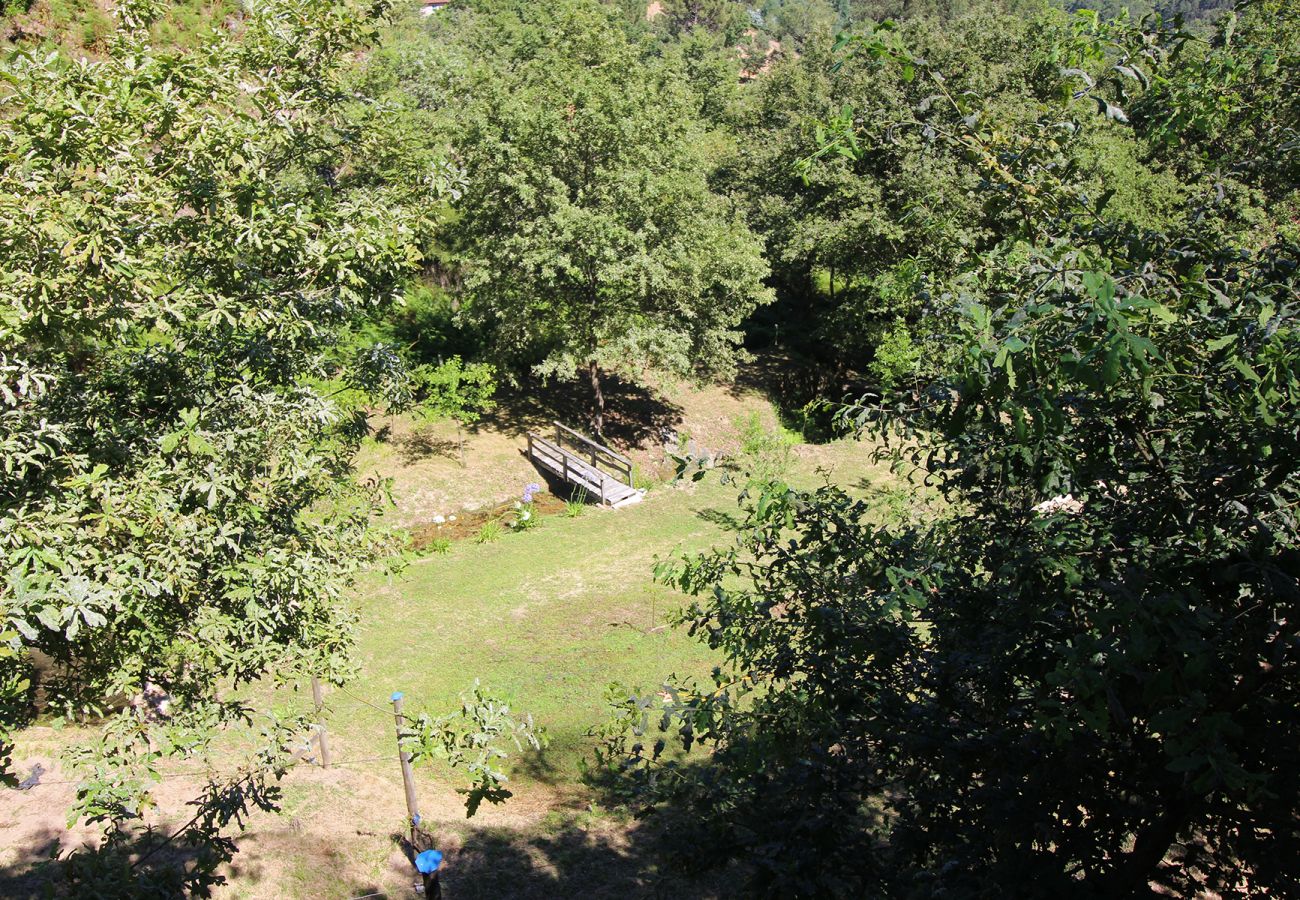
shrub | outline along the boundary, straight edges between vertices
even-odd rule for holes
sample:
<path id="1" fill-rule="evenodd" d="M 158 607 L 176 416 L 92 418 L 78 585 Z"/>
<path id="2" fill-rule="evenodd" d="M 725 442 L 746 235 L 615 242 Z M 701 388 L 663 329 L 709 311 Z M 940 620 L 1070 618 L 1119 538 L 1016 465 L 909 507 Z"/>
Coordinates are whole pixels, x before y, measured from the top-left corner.
<path id="1" fill-rule="evenodd" d="M 875 381 L 883 387 L 892 387 L 906 382 L 916 376 L 922 357 L 922 347 L 914 340 L 906 322 L 898 319 L 888 330 L 883 332 L 875 348 L 875 355 L 868 368 Z"/>

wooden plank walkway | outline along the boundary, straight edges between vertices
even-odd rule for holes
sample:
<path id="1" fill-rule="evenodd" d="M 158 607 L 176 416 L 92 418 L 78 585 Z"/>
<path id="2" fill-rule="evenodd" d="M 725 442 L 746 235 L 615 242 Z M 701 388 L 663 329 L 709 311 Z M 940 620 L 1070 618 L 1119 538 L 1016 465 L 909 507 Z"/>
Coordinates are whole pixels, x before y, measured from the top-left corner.
<path id="1" fill-rule="evenodd" d="M 582 489 L 591 497 L 612 508 L 618 508 L 638 502 L 644 497 L 645 489 L 635 489 L 631 460 L 556 422 L 554 439 L 549 439 L 530 431 L 527 435 L 529 459 L 539 468 L 556 476 L 569 485 Z"/>

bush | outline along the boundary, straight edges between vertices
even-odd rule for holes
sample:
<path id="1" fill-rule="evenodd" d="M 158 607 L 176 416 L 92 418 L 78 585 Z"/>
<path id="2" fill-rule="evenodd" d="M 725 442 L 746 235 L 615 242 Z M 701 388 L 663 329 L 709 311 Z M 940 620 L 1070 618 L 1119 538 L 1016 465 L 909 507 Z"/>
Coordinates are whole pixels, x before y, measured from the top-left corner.
<path id="1" fill-rule="evenodd" d="M 868 367 L 871 376 L 881 387 L 891 388 L 915 379 L 922 357 L 922 347 L 913 340 L 911 330 L 905 322 L 898 320 L 888 330 L 884 331 L 876 345 L 874 356 Z"/>

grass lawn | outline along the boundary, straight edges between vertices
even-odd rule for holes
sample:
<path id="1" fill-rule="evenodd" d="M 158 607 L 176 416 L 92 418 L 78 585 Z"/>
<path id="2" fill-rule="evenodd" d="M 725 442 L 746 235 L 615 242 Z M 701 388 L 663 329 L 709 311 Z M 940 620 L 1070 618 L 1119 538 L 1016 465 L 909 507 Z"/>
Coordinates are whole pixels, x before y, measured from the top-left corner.
<path id="1" fill-rule="evenodd" d="M 644 502 L 615 512 L 590 506 L 580 517 L 548 516 L 535 530 L 506 534 L 491 544 L 457 541 L 449 553 L 424 555 L 395 577 L 369 579 L 360 587 L 360 677 L 347 687 L 348 692 L 384 708 L 392 691 L 404 691 L 407 709 L 450 710 L 476 677 L 493 693 L 511 698 L 517 711 L 531 713 L 549 735 L 549 747 L 526 768 L 523 778 L 541 777 L 549 784 L 572 782 L 578 774 L 577 762 L 593 746 L 585 732 L 605 719 L 604 687 L 615 681 L 630 687 L 653 688 L 670 675 L 707 674 L 715 661 L 704 645 L 666 624 L 668 614 L 682 605 L 682 595 L 651 580 L 655 560 L 682 551 L 700 550 L 730 540 L 712 513 L 735 513 L 737 487 L 724 484 L 717 473 L 684 489 L 666 485 L 652 489 Z M 793 457 L 795 482 L 811 487 L 826 470 L 835 482 L 847 486 L 882 483 L 890 476 L 870 463 L 868 446 L 846 441 L 803 449 Z M 391 739 L 392 725 L 375 710 L 336 693 L 331 700 L 331 727 L 339 753 L 367 751 L 377 733 Z"/>
<path id="2" fill-rule="evenodd" d="M 594 746 L 587 730 L 605 720 L 604 688 L 611 681 L 650 689 L 672 674 L 706 674 L 715 661 L 706 647 L 665 623 L 668 614 L 683 604 L 682 596 L 651 581 L 655 557 L 706 548 L 728 539 L 713 512 L 734 513 L 736 488 L 714 475 L 686 489 L 659 485 L 642 503 L 614 512 L 590 507 L 581 517 L 548 516 L 531 532 L 507 533 L 494 543 L 456 542 L 449 553 L 424 556 L 394 578 L 371 578 L 359 590 L 361 675 L 342 692 L 328 691 L 331 741 L 346 786 L 317 770 L 290 786 L 281 820 L 315 821 L 344 807 L 354 816 L 380 818 L 370 829 L 377 838 L 398 832 L 404 812 L 387 700 L 394 689 L 405 692 L 407 710 L 449 711 L 475 678 L 545 727 L 551 743 L 544 752 L 516 759 L 511 775 L 516 797 L 467 821 L 453 787 L 461 778 L 424 765 L 416 773 L 425 822 L 455 861 L 448 873 L 448 897 L 655 896 L 667 890 L 686 897 L 726 895 L 725 885 L 682 881 L 663 869 L 650 830 L 594 806 L 595 795 L 579 782 L 579 762 Z M 810 487 L 824 477 L 857 490 L 889 482 L 888 473 L 870 462 L 870 447 L 848 441 L 800 449 L 794 455 L 794 481 Z M 371 838 L 346 850 L 354 876 L 346 888 L 327 885 L 310 865 L 285 874 L 315 895 L 349 897 L 370 886 L 384 889 L 408 867 L 390 842 Z M 303 839 L 296 837 L 293 857 L 301 861 Z M 267 896 L 256 889 L 233 896 Z"/>
<path id="3" fill-rule="evenodd" d="M 713 480 L 691 492 L 660 488 L 641 504 L 617 512 L 590 507 L 580 517 L 549 516 L 533 531 L 506 534 L 491 544 L 457 541 L 449 553 L 423 556 L 396 577 L 368 580 L 361 591 L 360 678 L 347 687 L 351 693 L 382 706 L 394 689 L 405 692 L 408 710 L 424 705 L 435 711 L 453 708 L 458 694 L 477 678 L 494 693 L 512 698 L 518 711 L 531 713 L 549 734 L 550 744 L 533 770 L 550 772 L 547 781 L 574 779 L 578 758 L 591 745 L 584 733 L 603 718 L 602 689 L 612 681 L 651 687 L 671 673 L 707 673 L 712 664 L 708 650 L 679 631 L 664 626 L 666 614 L 681 603 L 680 595 L 651 581 L 654 559 L 678 549 L 703 549 L 719 539 L 720 529 L 699 512 L 734 504 L 734 492 Z M 345 697 L 334 703 L 331 726 L 343 746 L 365 743 L 377 713 Z M 384 722 L 381 731 L 390 737 L 392 722 Z"/>
<path id="4" fill-rule="evenodd" d="M 736 488 L 714 475 L 689 487 L 655 486 L 643 502 L 616 512 L 590 507 L 580 516 L 547 515 L 537 528 L 484 544 L 460 539 L 448 553 L 423 555 L 394 577 L 366 577 L 357 589 L 359 676 L 341 691 L 327 688 L 328 727 L 335 765 L 331 770 L 300 764 L 283 780 L 282 812 L 251 816 L 221 896 L 234 898 L 412 896 L 410 865 L 396 842 L 406 817 L 389 696 L 404 691 L 407 711 L 448 712 L 477 678 L 493 694 L 509 697 L 516 712 L 530 713 L 550 737 L 547 750 L 511 760 L 513 798 L 466 821 L 457 776 L 426 765 L 416 769 L 423 823 L 448 855 L 447 898 L 705 896 L 726 895 L 726 885 L 685 881 L 664 869 L 652 829 L 601 808 L 579 778 L 579 763 L 594 746 L 586 732 L 608 716 L 602 697 L 609 682 L 650 689 L 670 675 L 706 675 L 714 662 L 706 647 L 665 623 L 684 598 L 651 580 L 655 559 L 730 540 L 717 521 L 735 511 Z M 50 848 L 78 841 L 61 823 L 74 787 L 65 780 L 21 795 L 21 807 L 0 815 L 0 844 Z M 869 446 L 846 441 L 791 450 L 795 482 L 810 486 L 824 478 L 859 490 L 893 482 L 887 472 L 871 463 Z M 452 491 L 462 471 L 456 461 L 423 458 L 393 471 L 397 492 L 417 490 L 436 477 Z M 165 828 L 185 819 L 201 778 L 177 777 L 159 784 L 159 821 Z M 57 774 L 57 748 L 74 735 L 34 728 L 20 738 L 19 763 L 40 761 Z M 684 412 L 696 436 L 721 419 L 720 403 L 753 403 L 715 393 Z M 276 691 L 273 703 L 307 709 L 310 692 Z M 21 850 L 18 857 L 0 859 L 0 875 L 22 872 Z M 452 493 L 437 501 L 448 513 L 456 509 Z M 713 447 L 729 439 L 717 424 Z M 507 441 L 492 433 L 479 439 Z"/>

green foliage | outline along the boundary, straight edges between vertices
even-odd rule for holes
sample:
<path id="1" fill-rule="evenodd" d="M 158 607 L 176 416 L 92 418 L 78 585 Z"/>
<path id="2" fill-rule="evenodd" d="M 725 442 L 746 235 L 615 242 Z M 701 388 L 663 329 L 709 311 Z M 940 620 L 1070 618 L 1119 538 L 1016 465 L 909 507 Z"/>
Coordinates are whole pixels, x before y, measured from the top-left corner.
<path id="1" fill-rule="evenodd" d="M 367 323 L 371 341 L 389 341 L 403 347 L 414 364 L 436 362 L 456 356 L 468 359 L 480 359 L 486 349 L 484 336 L 457 318 L 457 299 L 447 290 L 419 283 L 407 285 L 403 304 L 379 319 Z"/>
<path id="2" fill-rule="evenodd" d="M 587 501 L 588 499 L 586 490 L 582 488 L 578 488 L 574 495 L 565 502 L 564 516 L 568 518 L 576 518 L 582 515 L 586 511 Z"/>
<path id="3" fill-rule="evenodd" d="M 923 349 L 912 337 L 911 333 L 903 322 L 895 321 L 892 326 L 879 337 L 874 350 L 873 358 L 868 368 L 875 382 L 889 390 L 912 380 L 921 368 Z"/>
<path id="4" fill-rule="evenodd" d="M 464 767 L 472 780 L 472 787 L 457 792 L 465 795 L 467 817 L 472 817 L 484 800 L 497 805 L 513 795 L 505 786 L 509 779 L 500 767 L 510 754 L 500 744 L 507 740 L 519 751 L 543 749 L 546 736 L 534 725 L 531 714 L 519 719 L 512 715 L 509 703 L 486 694 L 476 681 L 471 691 L 461 695 L 461 706 L 458 712 L 436 717 L 421 712 L 400 735 L 401 745 L 410 752 L 413 763 L 428 759 L 439 759 L 454 769 Z"/>
<path id="5" fill-rule="evenodd" d="M 417 408 L 422 417 L 435 420 L 452 419 L 462 426 L 477 422 L 483 413 L 494 408 L 493 396 L 496 390 L 495 367 L 485 363 L 465 363 L 457 356 L 435 365 L 426 364 L 414 369 L 413 378 L 417 386 L 416 398 Z"/>
<path id="6" fill-rule="evenodd" d="M 537 514 L 535 504 L 531 502 L 520 502 L 516 501 L 513 510 L 506 522 L 506 527 L 513 531 L 526 531 L 536 528 L 540 522 Z"/>
<path id="7" fill-rule="evenodd" d="M 1136 21 L 1153 14 L 1158 14 L 1172 20 L 1180 16 L 1190 23 L 1200 19 L 1215 17 L 1235 5 L 1229 0 L 1067 0 L 1062 5 L 1073 11 L 1092 10 L 1106 18 L 1113 18 L 1126 14 Z"/>
<path id="8" fill-rule="evenodd" d="M 601 758 L 614 785 L 639 804 L 678 803 L 697 817 L 678 826 L 677 847 L 695 865 L 746 861 L 757 893 L 787 896 L 1105 896 L 1290 893 L 1300 889 L 1295 843 L 1300 645 L 1293 614 L 1300 591 L 1300 317 L 1300 252 L 1289 223 L 1295 186 L 1285 151 L 1240 142 L 1223 129 L 1230 121 L 1256 135 L 1291 135 L 1295 62 L 1291 24 L 1269 3 L 1242 13 L 1240 46 L 1226 24 L 1206 47 L 1164 52 L 1185 39 L 1120 23 L 1041 30 L 1039 63 L 1060 67 L 1031 115 L 1007 115 L 994 86 L 966 80 L 886 34 L 866 36 L 855 49 L 907 96 L 887 121 L 853 114 L 826 127 L 806 175 L 879 158 L 878 132 L 928 144 L 974 192 L 990 232 L 946 279 L 952 296 L 930 321 L 952 350 L 925 386 L 851 409 L 851 423 L 877 432 L 898 468 L 940 488 L 947 504 L 919 518 L 887 514 L 833 486 L 802 492 L 777 483 L 745 501 L 736 544 L 659 567 L 658 576 L 692 596 L 679 621 L 726 659 L 707 682 L 673 682 L 652 693 L 610 694 L 616 711 Z M 1185 205 L 1159 230 L 1141 228 L 1090 190 L 1076 154 L 1089 127 L 1123 131 L 1147 159 L 1169 158 L 1187 178 Z M 1263 107 L 1236 106 L 1238 78 L 1248 71 Z M 1222 153 L 1215 173 L 1194 177 L 1208 149 Z M 1176 149 L 1167 142 L 1169 122 L 1189 125 Z M 1227 120 L 1203 101 L 1209 95 L 1229 98 Z M 1265 46 L 1278 64 L 1258 65 Z"/>
<path id="9" fill-rule="evenodd" d="M 795 50 L 803 48 L 808 42 L 819 39 L 824 40 L 833 37 L 840 27 L 847 24 L 846 11 L 824 0 L 767 0 L 758 7 L 759 19 L 763 33 Z"/>
<path id="10" fill-rule="evenodd" d="M 490 521 L 483 523 L 475 537 L 475 542 L 479 544 L 485 544 L 494 542 L 502 536 L 503 531 L 501 523 L 496 521 Z"/>
<path id="11" fill-rule="evenodd" d="M 1035 243 L 1037 211 L 1020 202 L 1002 160 L 1021 160 L 1025 169 L 1047 169 L 1077 191 L 1105 201 L 1107 219 L 1161 231 L 1176 225 L 1190 202 L 1186 179 L 1156 154 L 1147 138 L 1111 119 L 1070 114 L 1053 120 L 1062 102 L 1086 83 L 1061 73 L 1075 68 L 1091 79 L 1131 80 L 1112 67 L 1123 62 L 1108 46 L 1127 40 L 1102 29 L 1083 37 L 1065 15 L 1039 7 L 978 4 L 932 19 L 921 15 L 901 25 L 857 26 L 853 32 L 861 52 L 838 54 L 829 39 L 809 40 L 799 55 L 783 58 L 747 92 L 741 107 L 738 152 L 724 167 L 725 183 L 746 200 L 750 222 L 765 238 L 779 300 L 750 319 L 752 341 L 777 345 L 796 369 L 783 382 L 783 404 L 792 410 L 817 397 L 838 401 L 866 386 L 889 389 L 905 371 L 918 378 L 933 375 L 950 362 L 948 348 L 934 339 L 931 326 L 965 278 L 985 266 L 988 251 L 1013 252 L 1010 234 Z M 818 165 L 791 173 L 789 159 L 817 157 Z M 942 85 L 920 75 L 922 63 L 946 74 Z M 895 358 L 901 350 L 921 364 Z M 975 141 L 948 140 L 972 132 Z"/>
<path id="12" fill-rule="evenodd" d="M 32 0 L 5 0 L 0 5 L 0 15 L 7 18 L 27 12 L 31 5 Z"/>
<path id="13" fill-rule="evenodd" d="M 701 30 L 716 33 L 724 44 L 733 45 L 751 23 L 744 4 L 735 0 L 662 0 L 660 14 L 655 21 L 673 35 L 678 36 Z"/>
<path id="14" fill-rule="evenodd" d="M 32 682 L 30 676 L 30 664 L 21 654 L 19 648 L 22 635 L 7 625 L 0 632 L 0 787 L 16 787 L 18 780 L 13 770 L 12 752 L 14 732 L 30 718 L 30 707 Z"/>
<path id="15" fill-rule="evenodd" d="M 793 459 L 792 446 L 795 441 L 788 436 L 765 428 L 756 412 L 751 412 L 748 417 L 738 418 L 735 424 L 741 440 L 738 464 L 750 478 L 762 485 L 768 485 L 783 482 L 790 474 Z"/>
<path id="16" fill-rule="evenodd" d="M 594 0 L 562 0 L 548 4 L 490 3 L 467 11 L 439 32 L 438 39 L 475 60 L 450 88 L 463 102 L 457 109 L 456 150 L 469 182 L 448 238 L 457 242 L 463 263 L 467 318 L 491 326 L 496 357 L 549 376 L 590 378 L 596 400 L 593 423 L 598 434 L 602 427 L 601 369 L 637 380 L 649 369 L 684 375 L 726 373 L 736 357 L 737 326 L 755 305 L 768 300 L 759 246 L 732 205 L 709 190 L 707 161 L 698 152 L 700 98 L 687 89 L 675 59 L 654 53 L 654 44 L 630 38 L 616 11 Z"/>
<path id="17" fill-rule="evenodd" d="M 353 615 L 344 597 L 352 576 L 391 548 L 368 520 L 383 491 L 352 478 L 351 456 L 361 432 L 328 398 L 309 388 L 341 326 L 385 303 L 418 263 L 424 204 L 409 203 L 411 187 L 352 182 L 356 102 L 340 87 L 351 52 L 374 37 L 373 9 L 340 3 L 276 0 L 248 11 L 236 39 L 222 33 L 193 53 L 158 48 L 149 37 L 159 8 L 139 1 L 120 4 L 118 34 L 101 59 L 86 61 L 20 50 L 5 61 L 0 95 L 0 421 L 0 551 L 5 561 L 0 607 L 8 647 L 50 659 L 41 694 L 52 716 L 101 723 L 102 739 L 72 756 L 87 766 L 74 812 L 105 824 L 112 847 L 126 847 L 148 800 L 151 770 L 162 757 L 199 754 L 220 728 L 247 726 L 249 711 L 223 698 L 237 684 L 307 672 L 337 681 L 348 672 Z M 166 713 L 148 700 L 166 696 Z"/>
<path id="18" fill-rule="evenodd" d="M 435 538 L 428 543 L 427 548 L 430 552 L 440 554 L 446 554 L 450 552 L 452 545 L 450 538 L 441 537 L 443 538 Z"/>
<path id="19" fill-rule="evenodd" d="M 0 33 L 15 42 L 25 44 L 44 42 L 61 46 L 71 51 L 101 54 L 107 52 L 116 27 L 111 5 L 89 0 L 3 0 L 0 4 L 0 18 L 9 19 L 8 24 L 0 20 Z M 237 18 L 241 12 L 240 4 L 231 0 L 172 0 L 159 6 L 157 16 L 150 24 L 151 39 L 159 46 L 197 49 L 216 39 L 227 20 Z"/>
<path id="20" fill-rule="evenodd" d="M 364 416 L 363 403 L 368 399 L 382 398 L 390 414 L 413 410 L 422 419 L 434 421 L 452 420 L 456 423 L 459 435 L 465 426 L 477 422 L 483 413 L 496 407 L 493 398 L 497 385 L 494 366 L 486 363 L 464 363 L 459 356 L 436 363 L 413 365 L 407 354 L 384 342 L 363 345 L 353 351 L 345 387 L 338 392 L 340 404 L 348 403 L 354 415 Z M 354 345 L 365 338 L 364 332 L 352 334 L 347 342 Z M 463 435 L 460 444 L 461 466 L 465 465 Z"/>

